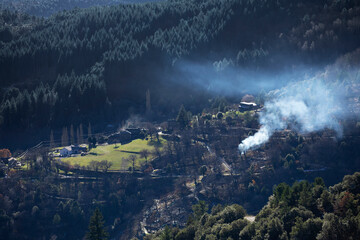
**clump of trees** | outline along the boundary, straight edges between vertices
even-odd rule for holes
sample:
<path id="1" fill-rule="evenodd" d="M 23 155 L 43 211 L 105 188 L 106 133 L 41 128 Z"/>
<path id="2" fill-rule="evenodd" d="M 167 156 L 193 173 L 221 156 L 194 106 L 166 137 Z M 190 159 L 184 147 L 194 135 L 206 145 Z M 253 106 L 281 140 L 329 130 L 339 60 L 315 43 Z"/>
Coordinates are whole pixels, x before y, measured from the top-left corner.
<path id="1" fill-rule="evenodd" d="M 52 87 L 47 84 L 41 84 L 35 89 L 31 91 L 14 88 L 9 89 L 4 95 L 0 108 L 0 115 L 2 115 L 2 123 L 0 127 L 8 130 L 33 128 L 49 126 L 60 127 L 67 123 L 76 122 L 81 121 L 82 117 L 87 115 L 94 119 L 106 119 L 106 108 L 109 103 L 107 99 L 105 83 L 95 75 L 77 76 L 72 74 L 59 77 Z M 98 113 L 97 118 L 93 113 L 93 109 L 97 109 Z"/>
<path id="2" fill-rule="evenodd" d="M 0 158 L 10 158 L 11 157 L 11 153 L 9 149 L 0 149 Z"/>
<path id="3" fill-rule="evenodd" d="M 359 206 L 360 194 L 360 172 L 345 176 L 342 182 L 329 188 L 325 186 L 323 179 L 317 177 L 312 184 L 306 181 L 295 182 L 292 186 L 282 183 L 275 187 L 267 205 L 257 214 L 254 222 L 250 222 L 244 219 L 246 212 L 241 206 L 236 205 L 225 206 L 217 205 L 213 207 L 210 213 L 207 212 L 207 207 L 205 203 L 201 202 L 193 206 L 193 213 L 189 218 L 187 226 L 183 229 L 173 228 L 168 228 L 154 235 L 148 237 L 148 239 L 173 239 L 177 240 L 184 239 L 270 239 L 319 239 L 323 240 L 328 239 L 356 239 L 360 233 L 360 210 Z"/>
<path id="4" fill-rule="evenodd" d="M 86 239 L 91 240 L 106 240 L 109 235 L 104 228 L 104 222 L 102 214 L 98 207 L 96 208 L 93 214 L 90 219 L 89 227 L 89 231 L 86 236 Z"/>

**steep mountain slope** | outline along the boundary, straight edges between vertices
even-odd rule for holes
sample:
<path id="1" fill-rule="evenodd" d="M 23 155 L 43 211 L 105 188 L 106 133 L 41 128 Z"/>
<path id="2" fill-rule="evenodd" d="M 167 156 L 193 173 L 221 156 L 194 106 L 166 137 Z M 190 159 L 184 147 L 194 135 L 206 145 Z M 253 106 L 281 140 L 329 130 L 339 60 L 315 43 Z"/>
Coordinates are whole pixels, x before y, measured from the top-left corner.
<path id="1" fill-rule="evenodd" d="M 0 0 L 0 9 L 4 9 L 24 13 L 41 17 L 48 17 L 53 14 L 65 10 L 70 10 L 76 8 L 86 8 L 94 6 L 106 6 L 120 4 L 124 4 L 139 3 L 156 1 L 158 0 L 70 0 L 66 1 L 56 0 L 42 0 L 38 1 L 32 0 Z"/>
<path id="2" fill-rule="evenodd" d="M 167 227 L 155 236 L 148 236 L 148 239 L 173 239 L 177 240 L 184 239 L 239 239 L 243 240 L 248 239 L 339 239 L 356 239 L 360 233 L 359 193 L 360 185 L 360 172 L 354 174 L 345 176 L 342 182 L 327 189 L 322 179 L 318 177 L 311 185 L 308 181 L 295 182 L 292 187 L 284 183 L 282 183 L 275 187 L 273 194 L 270 198 L 268 203 L 260 212 L 252 223 L 245 219 L 245 210 L 239 205 L 222 206 L 218 205 L 212 208 L 211 213 L 207 213 L 207 207 L 205 203 L 201 202 L 193 207 L 194 214 L 190 216 L 188 226 L 181 230 L 176 228 L 172 229 Z"/>
<path id="3" fill-rule="evenodd" d="M 320 66 L 334 61 L 337 57 L 358 47 L 360 42 L 359 5 L 357 1 L 330 1 L 325 0 L 288 2 L 284 1 L 195 0 L 187 1 L 174 0 L 170 1 L 133 5 L 122 5 L 67 11 L 56 14 L 47 19 L 31 19 L 30 27 L 23 34 L 14 27 L 19 18 L 17 14 L 6 12 L 2 14 L 3 25 L 0 36 L 0 89 L 0 129 L 35 129 L 39 127 L 58 128 L 68 124 L 89 121 L 96 123 L 125 119 L 130 113 L 143 113 L 145 108 L 145 93 L 149 88 L 155 116 L 174 115 L 181 103 L 187 105 L 191 111 L 199 111 L 211 92 L 202 91 L 209 86 L 195 87 L 195 76 L 183 72 L 182 64 L 186 62 L 185 69 L 190 69 L 196 63 L 206 64 L 209 75 L 222 75 L 213 66 L 231 65 L 235 70 L 249 68 L 259 72 L 263 70 L 280 71 L 290 68 L 300 63 Z M 30 116 L 32 121 L 24 121 Z"/>

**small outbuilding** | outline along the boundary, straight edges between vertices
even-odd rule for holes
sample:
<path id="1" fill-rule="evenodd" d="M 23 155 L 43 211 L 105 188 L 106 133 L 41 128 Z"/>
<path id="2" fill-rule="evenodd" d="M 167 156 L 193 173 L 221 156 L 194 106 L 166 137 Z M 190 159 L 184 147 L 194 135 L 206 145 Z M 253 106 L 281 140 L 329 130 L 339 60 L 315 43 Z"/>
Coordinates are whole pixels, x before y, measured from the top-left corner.
<path id="1" fill-rule="evenodd" d="M 240 112 L 243 112 L 257 109 L 257 107 L 258 107 L 256 103 L 252 102 L 240 102 L 239 109 Z"/>
<path id="2" fill-rule="evenodd" d="M 87 148 L 86 145 L 71 145 L 71 150 L 72 154 L 81 154 L 83 152 L 87 152 Z"/>
<path id="3" fill-rule="evenodd" d="M 69 146 L 62 148 L 60 151 L 60 156 L 63 157 L 67 157 L 71 155 L 72 154 L 72 150 L 71 146 Z"/>
<path id="4" fill-rule="evenodd" d="M 73 145 L 65 147 L 60 150 L 60 156 L 63 157 L 67 157 L 73 154 L 80 154 L 84 152 L 87 152 L 87 146 L 85 145 Z"/>

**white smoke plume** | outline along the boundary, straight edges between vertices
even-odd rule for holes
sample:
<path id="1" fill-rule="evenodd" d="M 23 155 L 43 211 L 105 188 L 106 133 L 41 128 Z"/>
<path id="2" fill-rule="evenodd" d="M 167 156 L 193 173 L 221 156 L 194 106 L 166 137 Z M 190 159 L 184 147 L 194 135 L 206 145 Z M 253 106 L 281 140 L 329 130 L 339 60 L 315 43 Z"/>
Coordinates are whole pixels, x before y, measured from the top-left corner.
<path id="1" fill-rule="evenodd" d="M 308 80 L 297 82 L 275 92 L 270 93 L 272 96 L 269 101 L 265 102 L 264 109 L 260 114 L 260 128 L 258 132 L 242 141 L 238 147 L 240 152 L 244 153 L 248 150 L 257 148 L 267 142 L 274 132 L 289 129 L 301 133 L 307 133 L 321 130 L 326 128 L 335 130 L 339 137 L 342 133 L 342 129 L 338 119 L 344 118 L 344 101 L 341 84 L 337 83 L 332 83 L 326 82 L 327 77 L 325 72 L 323 74 Z"/>

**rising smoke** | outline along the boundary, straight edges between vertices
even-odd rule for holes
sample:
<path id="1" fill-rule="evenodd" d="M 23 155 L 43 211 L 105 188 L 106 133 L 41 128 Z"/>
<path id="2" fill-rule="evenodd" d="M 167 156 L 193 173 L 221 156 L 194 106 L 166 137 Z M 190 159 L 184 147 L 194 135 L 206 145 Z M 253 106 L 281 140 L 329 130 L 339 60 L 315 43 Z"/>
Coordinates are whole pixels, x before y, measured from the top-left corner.
<path id="1" fill-rule="evenodd" d="M 178 61 L 175 66 L 176 74 L 172 73 L 167 77 L 177 83 L 182 84 L 187 86 L 190 85 L 192 89 L 196 89 L 205 90 L 212 95 L 231 96 L 233 97 L 245 94 L 258 94 L 261 90 L 268 91 L 286 86 L 290 78 L 292 82 L 303 80 L 307 74 L 313 74 L 319 70 L 319 68 L 313 66 L 311 67 L 299 64 L 292 68 L 290 67 L 286 71 L 277 69 L 278 70 L 268 69 L 267 70 L 248 68 L 244 68 L 237 66 L 230 60 L 224 60 L 212 63 L 204 62 Z"/>
<path id="2" fill-rule="evenodd" d="M 307 133 L 321 130 L 326 128 L 334 130 L 340 138 L 342 130 L 339 120 L 345 116 L 344 110 L 344 99 L 343 88 L 337 83 L 333 83 L 326 82 L 326 73 L 310 79 L 291 84 L 277 91 L 272 92 L 270 99 L 264 105 L 264 109 L 260 114 L 260 122 L 261 126 L 258 132 L 242 141 L 238 147 L 240 152 L 244 153 L 249 150 L 257 148 L 267 142 L 274 132 L 286 129 L 290 129 L 300 133 Z"/>

